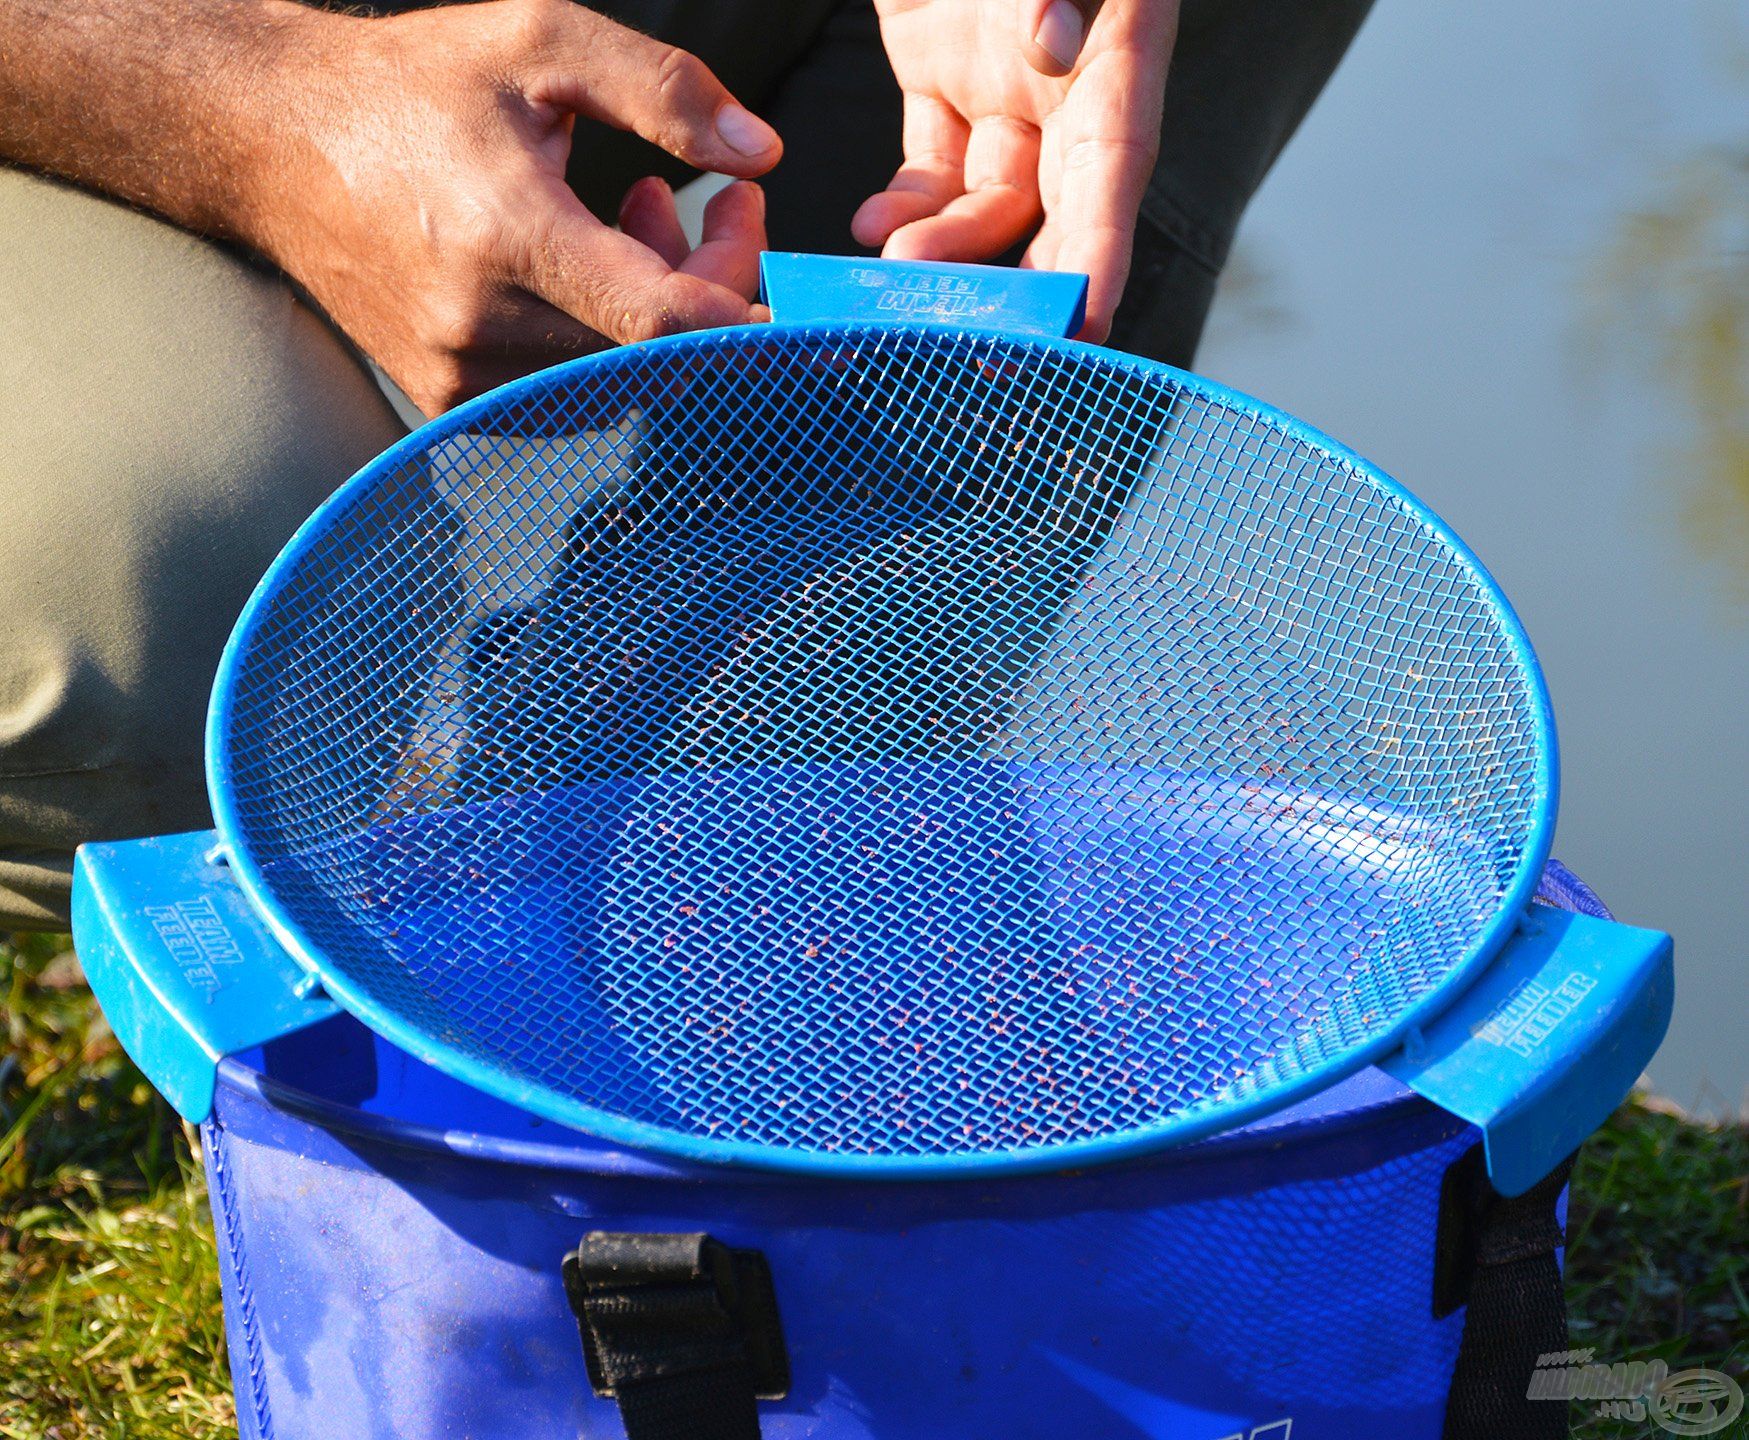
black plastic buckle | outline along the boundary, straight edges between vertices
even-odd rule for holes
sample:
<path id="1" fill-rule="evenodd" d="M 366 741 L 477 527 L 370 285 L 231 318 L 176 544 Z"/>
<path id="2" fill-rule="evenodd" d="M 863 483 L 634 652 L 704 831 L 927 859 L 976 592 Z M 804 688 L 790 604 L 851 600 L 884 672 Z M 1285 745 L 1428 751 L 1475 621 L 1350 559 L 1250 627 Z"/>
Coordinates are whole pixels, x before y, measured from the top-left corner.
<path id="1" fill-rule="evenodd" d="M 755 1397 L 778 1400 L 789 1393 L 790 1369 L 768 1262 L 758 1250 L 731 1248 L 702 1233 L 591 1232 L 563 1261 L 563 1278 L 569 1303 L 578 1321 L 590 1383 L 596 1396 L 614 1398 L 628 1381 L 661 1379 L 745 1362 L 751 1374 Z"/>

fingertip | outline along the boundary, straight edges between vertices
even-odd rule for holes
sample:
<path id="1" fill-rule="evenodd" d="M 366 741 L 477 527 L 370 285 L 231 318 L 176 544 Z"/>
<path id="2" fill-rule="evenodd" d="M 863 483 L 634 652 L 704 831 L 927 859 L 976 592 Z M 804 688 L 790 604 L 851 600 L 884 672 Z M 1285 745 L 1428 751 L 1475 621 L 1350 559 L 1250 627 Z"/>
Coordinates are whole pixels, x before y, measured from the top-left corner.
<path id="1" fill-rule="evenodd" d="M 901 212 L 893 216 L 881 252 L 883 257 L 904 260 L 925 260 L 950 258 L 938 252 L 940 247 L 935 243 L 940 219 L 939 212 L 934 211 L 921 215 L 907 215 Z"/>
<path id="2" fill-rule="evenodd" d="M 714 122 L 716 134 L 728 151 L 724 172 L 744 177 L 763 174 L 777 164 L 783 153 L 782 139 L 771 126 L 737 102 L 731 101 L 718 108 Z"/>
<path id="3" fill-rule="evenodd" d="M 879 222 L 879 211 L 876 204 L 877 196 L 864 201 L 852 217 L 850 228 L 853 239 L 864 247 L 876 248 L 884 244 L 888 232 Z"/>
<path id="4" fill-rule="evenodd" d="M 927 230 L 923 229 L 920 224 L 910 224 L 896 229 L 885 241 L 881 251 L 883 258 L 899 260 L 923 260 L 938 258 L 932 254 Z"/>
<path id="5" fill-rule="evenodd" d="M 725 191 L 732 191 L 747 198 L 758 210 L 761 215 L 765 214 L 767 196 L 763 186 L 757 179 L 745 178 L 736 180 L 724 187 Z"/>
<path id="6" fill-rule="evenodd" d="M 1030 65 L 1041 74 L 1055 79 L 1071 74 L 1079 60 L 1087 32 L 1087 17 L 1075 0 L 1049 0 L 1041 7 L 1031 7 L 1031 22 L 1024 37 L 1023 49 Z"/>
<path id="7" fill-rule="evenodd" d="M 1024 252 L 1021 262 L 1021 267 L 1041 270 L 1050 270 L 1054 268 L 1053 262 L 1057 247 L 1056 238 L 1052 235 L 1048 219 L 1046 224 L 1033 239 Z"/>
<path id="8" fill-rule="evenodd" d="M 1041 76 L 1050 79 L 1061 79 L 1066 77 L 1072 72 L 1073 66 L 1063 64 L 1046 50 L 1035 40 L 1027 39 L 1021 46 L 1022 53 L 1031 69 Z"/>
<path id="9" fill-rule="evenodd" d="M 1089 276 L 1085 333 L 1089 339 L 1102 340 L 1108 335 L 1128 282 L 1131 256 L 1130 233 L 1105 227 L 1061 236 L 1049 260 L 1049 269 Z"/>
<path id="10" fill-rule="evenodd" d="M 1089 313 L 1080 329 L 1073 338 L 1086 343 L 1103 344 L 1110 337 L 1113 321 L 1111 315 L 1099 316 Z"/>
<path id="11" fill-rule="evenodd" d="M 644 176 L 629 186 L 621 200 L 617 217 L 621 227 L 625 228 L 628 219 L 634 219 L 656 205 L 665 193 L 672 194 L 666 181 L 656 176 Z"/>
<path id="12" fill-rule="evenodd" d="M 1083 328 L 1083 337 L 1094 343 L 1103 343 L 1109 336 L 1115 320 L 1115 313 L 1122 296 L 1121 278 L 1114 290 L 1109 282 L 1101 284 L 1101 276 L 1090 277 L 1086 319 Z"/>
<path id="13" fill-rule="evenodd" d="M 747 180 L 723 188 L 707 204 L 703 218 L 702 241 L 680 268 L 732 291 L 746 303 L 757 297 L 759 280 L 759 254 L 766 248 L 765 201 L 761 186 Z"/>
<path id="14" fill-rule="evenodd" d="M 910 227 L 926 222 L 939 214 L 952 198 L 938 193 L 912 189 L 890 189 L 869 197 L 853 218 L 852 233 L 858 242 L 872 248 L 888 246 L 895 236 Z"/>
<path id="15" fill-rule="evenodd" d="M 898 229 L 918 217 L 916 213 L 925 203 L 920 197 L 891 191 L 884 191 L 871 196 L 862 203 L 852 220 L 852 235 L 859 243 L 872 248 L 878 248 L 886 244 Z"/>
<path id="16" fill-rule="evenodd" d="M 1102 344 L 1110 335 L 1114 321 L 1117 304 L 1122 294 L 1108 294 L 1108 288 L 1100 283 L 1099 276 L 1090 277 L 1084 322 L 1076 337 L 1089 343 Z M 1056 267 L 1071 271 L 1079 267 L 1071 266 Z"/>
<path id="17" fill-rule="evenodd" d="M 703 226 L 707 235 L 718 226 L 753 223 L 763 225 L 766 208 L 766 199 L 763 187 L 754 180 L 738 179 L 720 189 L 707 201 L 703 214 Z"/>
<path id="18" fill-rule="evenodd" d="M 689 249 L 671 186 L 659 177 L 645 176 L 629 187 L 621 203 L 618 218 L 619 228 L 627 236 L 653 251 L 672 267 L 683 261 Z"/>
<path id="19" fill-rule="evenodd" d="M 670 311 L 677 319 L 676 329 L 685 330 L 716 328 L 745 323 L 751 306 L 745 298 L 720 284 L 683 271 L 676 271 L 664 281 Z"/>

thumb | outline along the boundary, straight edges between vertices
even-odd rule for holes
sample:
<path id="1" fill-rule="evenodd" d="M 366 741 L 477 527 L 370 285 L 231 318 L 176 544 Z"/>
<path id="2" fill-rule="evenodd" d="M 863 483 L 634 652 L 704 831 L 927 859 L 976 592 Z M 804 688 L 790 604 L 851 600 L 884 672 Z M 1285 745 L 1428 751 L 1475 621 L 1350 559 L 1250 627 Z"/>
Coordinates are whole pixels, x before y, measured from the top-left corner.
<path id="1" fill-rule="evenodd" d="M 1020 13 L 1022 49 L 1033 69 L 1052 78 L 1067 75 L 1074 69 L 1102 0 L 1021 0 Z"/>
<path id="2" fill-rule="evenodd" d="M 695 55 L 622 26 L 571 0 L 536 3 L 539 20 L 529 47 L 524 83 L 526 97 L 639 135 L 693 167 L 743 177 L 761 175 L 777 163 L 783 149 L 776 131 L 736 101 L 705 63 Z"/>

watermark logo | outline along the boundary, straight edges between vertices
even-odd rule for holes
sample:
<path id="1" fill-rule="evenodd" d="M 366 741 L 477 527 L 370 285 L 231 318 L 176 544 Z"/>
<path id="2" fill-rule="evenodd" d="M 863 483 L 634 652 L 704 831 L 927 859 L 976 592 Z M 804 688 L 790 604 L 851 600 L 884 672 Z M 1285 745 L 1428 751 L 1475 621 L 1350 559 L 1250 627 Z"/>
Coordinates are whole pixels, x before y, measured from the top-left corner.
<path id="1" fill-rule="evenodd" d="M 1651 1422 L 1670 1435 L 1695 1437 L 1717 1434 L 1743 1413 L 1745 1400 L 1742 1388 L 1732 1377 L 1708 1369 L 1694 1368 L 1671 1373 L 1663 1360 L 1607 1363 L 1597 1362 L 1592 1348 L 1541 1354 L 1526 1395 L 1533 1400 L 1596 1402 L 1599 1417 Z"/>
<path id="2" fill-rule="evenodd" d="M 1685 1436 L 1715 1435 L 1743 1413 L 1745 1402 L 1744 1392 L 1738 1382 L 1723 1373 L 1703 1368 L 1693 1368 L 1670 1375 L 1651 1398 L 1651 1419 L 1670 1434 Z"/>
<path id="3" fill-rule="evenodd" d="M 1291 1440 L 1293 1421 L 1290 1417 L 1258 1426 L 1249 1432 L 1236 1432 L 1229 1436 L 1221 1437 L 1221 1440 Z"/>

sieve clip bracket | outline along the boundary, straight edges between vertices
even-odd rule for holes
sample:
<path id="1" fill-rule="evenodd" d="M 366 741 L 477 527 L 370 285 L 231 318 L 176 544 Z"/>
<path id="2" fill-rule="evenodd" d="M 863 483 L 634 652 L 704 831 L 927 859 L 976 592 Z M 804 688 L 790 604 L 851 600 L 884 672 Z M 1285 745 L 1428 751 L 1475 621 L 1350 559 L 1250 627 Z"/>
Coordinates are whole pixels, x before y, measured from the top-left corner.
<path id="1" fill-rule="evenodd" d="M 1380 1062 L 1380 1067 L 1433 1103 L 1481 1128 L 1490 1182 L 1502 1196 L 1523 1195 L 1579 1147 L 1627 1095 L 1663 1039 L 1673 1004 L 1672 942 L 1667 934 L 1535 905 L 1480 980 L 1419 1033 L 1419 1039 Z"/>
<path id="2" fill-rule="evenodd" d="M 81 846 L 75 860 L 72 907 L 75 945 L 91 987 L 124 1050 L 185 1120 L 199 1124 L 211 1114 L 219 1061 L 313 1025 L 340 1013 L 315 976 L 291 955 L 251 906 L 210 831 Z"/>
<path id="3" fill-rule="evenodd" d="M 761 294 L 778 324 L 943 324 L 1059 339 L 1076 335 L 1084 324 L 1089 278 L 1084 274 L 941 262 L 883 260 L 770 251 L 761 257 Z"/>

